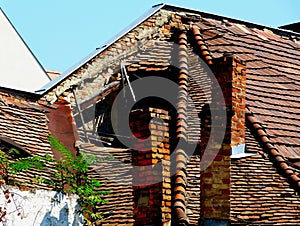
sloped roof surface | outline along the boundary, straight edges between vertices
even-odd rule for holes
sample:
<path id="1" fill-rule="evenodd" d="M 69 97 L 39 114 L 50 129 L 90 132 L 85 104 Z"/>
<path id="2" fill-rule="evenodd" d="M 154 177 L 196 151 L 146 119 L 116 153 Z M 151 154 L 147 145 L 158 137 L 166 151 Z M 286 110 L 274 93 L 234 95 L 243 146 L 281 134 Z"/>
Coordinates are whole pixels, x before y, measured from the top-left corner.
<path id="1" fill-rule="evenodd" d="M 90 173 L 92 177 L 100 181 L 104 185 L 100 188 L 104 191 L 110 190 L 110 194 L 105 199 L 109 202 L 102 205 L 98 206 L 98 212 L 105 217 L 104 221 L 97 222 L 97 225 L 133 225 L 134 220 L 133 217 L 133 200 L 132 177 L 131 155 L 130 150 L 122 149 L 99 147 L 89 143 L 82 143 L 79 148 L 82 153 L 96 156 L 96 162 L 92 166 Z"/>
<path id="2" fill-rule="evenodd" d="M 48 139 L 49 134 L 48 121 L 45 110 L 33 100 L 26 100 L 20 96 L 14 95 L 8 92 L 0 92 L 0 150 L 5 152 L 11 148 L 17 148 L 20 152 L 20 157 L 34 156 L 38 155 L 42 156 L 47 155 L 52 155 L 52 151 Z M 11 177 L 14 178 L 13 183 L 25 189 L 32 188 L 36 188 L 53 189 L 46 184 L 38 184 L 32 183 L 38 175 L 48 180 L 54 173 L 54 168 L 53 163 L 49 162 L 41 169 L 37 169 L 33 167 L 29 170 L 23 171 Z M 8 157 L 14 162 L 15 157 Z"/>
<path id="3" fill-rule="evenodd" d="M 44 70 L 25 43 L 14 28 L 1 9 L 0 10 L 0 28 L 1 32 L 0 41 L 0 66 L 1 70 L 0 77 L 0 86 L 6 88 L 17 90 L 25 91 L 30 93 L 34 93 L 38 90 L 44 85 L 50 81 L 49 77 L 47 75 Z"/>
<path id="4" fill-rule="evenodd" d="M 232 221 L 243 223 L 252 222 L 268 223 L 268 221 L 279 224 L 289 220 L 294 223 L 299 223 L 299 196 L 290 186 L 299 186 L 300 139 L 299 115 L 300 103 L 300 81 L 299 77 L 300 71 L 300 35 L 249 23 L 180 8 L 168 6 L 160 10 L 165 14 L 177 15 L 171 18 L 178 21 L 183 18 L 194 25 L 199 27 L 203 38 L 214 58 L 220 57 L 227 53 L 232 53 L 247 63 L 247 107 L 250 113 L 255 117 L 266 134 L 269 143 L 273 145 L 281 157 L 280 162 L 269 153 L 267 149 L 262 149 L 260 145 L 260 137 L 253 138 L 248 130 L 246 136 L 247 150 L 258 154 L 244 159 L 232 161 Z M 78 68 L 68 75 L 69 80 L 61 84 L 57 83 L 58 88 L 52 92 L 60 95 L 73 85 L 83 81 L 92 83 L 101 77 L 102 69 L 120 62 L 118 58 L 114 58 L 115 61 L 110 61 L 112 56 L 120 55 L 137 43 L 135 37 L 142 31 L 146 34 L 141 40 L 149 43 L 149 39 L 163 39 L 172 33 L 169 19 L 157 24 L 157 20 L 162 16 L 157 14 L 148 18 L 145 22 L 108 48 L 105 49 L 87 63 L 86 67 Z M 199 200 L 200 190 L 197 174 L 199 167 L 199 156 L 193 155 L 187 167 L 189 184 L 187 190 L 190 200 L 187 204 L 187 212 L 192 224 L 198 225 L 200 204 Z M 128 67 L 129 72 L 141 71 L 145 72 L 159 70 L 164 66 L 150 61 L 148 56 L 141 55 L 144 60 Z M 159 62 L 165 58 L 166 49 L 157 50 L 153 48 L 155 59 Z M 281 168 L 287 164 L 289 172 L 296 179 L 287 184 L 287 177 L 280 176 L 285 169 Z M 190 63 L 190 77 L 197 78 L 196 65 Z M 190 95 L 196 99 L 202 96 L 192 88 L 194 84 L 190 83 Z M 119 188 L 115 183 L 107 185 L 116 193 L 113 197 L 113 204 Z M 113 223 L 118 219 L 123 219 L 117 210 Z M 126 193 L 130 190 L 127 180 L 124 186 Z M 128 212 L 132 203 L 128 202 L 125 206 Z M 197 108 L 200 109 L 202 103 L 200 99 Z M 265 205 L 259 209 L 258 205 L 262 204 L 261 199 Z M 195 135 L 199 135 L 193 130 L 190 132 Z M 108 64 L 102 64 L 107 58 Z M 114 170 L 114 166 L 112 165 L 108 168 Z M 100 156 L 101 152 L 93 152 Z M 52 94 L 48 96 L 51 102 Z M 209 81 L 206 85 L 209 89 Z M 111 174 L 111 170 L 105 174 Z M 245 191 L 242 195 L 240 190 Z M 158 30 L 152 28 L 156 26 Z M 83 78 L 89 76 L 87 80 Z M 269 200 L 273 207 L 269 205 Z"/>
<path id="5" fill-rule="evenodd" d="M 269 136 L 270 140 L 281 154 L 290 162 L 291 166 L 296 166 L 295 170 L 297 171 L 300 164 L 300 129 L 299 125 L 300 93 L 300 43 L 289 36 L 284 37 L 267 29 L 260 29 L 226 21 L 204 18 L 198 25 L 201 29 L 202 35 L 214 57 L 219 57 L 228 52 L 233 53 L 247 63 L 247 84 L 246 89 L 247 101 L 247 105 L 249 109 L 261 123 Z"/>
<path id="6" fill-rule="evenodd" d="M 295 191 L 283 176 L 278 172 L 269 159 L 268 153 L 262 149 L 256 139 L 251 133 L 249 129 L 246 130 L 246 142 L 248 151 L 257 154 L 253 156 L 245 158 L 232 160 L 231 165 L 231 213 L 232 225 L 240 225 L 252 223 L 259 225 L 269 224 L 272 225 L 281 225 L 285 224 L 296 225 L 300 223 L 300 200 L 299 196 L 295 195 Z"/>
<path id="7" fill-rule="evenodd" d="M 34 155 L 36 154 L 41 155 L 51 154 L 52 153 L 50 145 L 48 141 L 49 132 L 47 123 L 47 118 L 43 109 L 37 104 L 33 102 L 26 101 L 23 99 L 12 96 L 4 93 L 0 93 L 0 131 L 1 137 L 8 138 L 21 147 L 26 150 L 29 154 Z"/>

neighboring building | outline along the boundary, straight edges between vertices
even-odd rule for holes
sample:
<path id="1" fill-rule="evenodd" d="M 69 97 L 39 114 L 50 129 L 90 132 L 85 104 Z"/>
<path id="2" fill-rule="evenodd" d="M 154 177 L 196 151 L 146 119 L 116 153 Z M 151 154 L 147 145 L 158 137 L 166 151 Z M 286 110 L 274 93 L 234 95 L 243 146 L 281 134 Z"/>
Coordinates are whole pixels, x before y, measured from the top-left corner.
<path id="1" fill-rule="evenodd" d="M 25 99 L 26 104 L 43 110 L 33 114 L 38 119 L 28 122 L 42 125 L 44 133 L 38 128 L 32 142 L 39 142 L 49 152 L 50 148 L 46 139 L 40 139 L 41 134 L 54 134 L 69 148 L 98 156 L 91 174 L 104 183 L 103 188 L 112 191 L 108 197 L 109 203 L 99 206 L 98 211 L 105 217 L 94 225 L 197 225 L 201 224 L 208 225 L 300 225 L 300 132 L 298 123 L 300 102 L 300 68 L 300 34 L 188 9 L 161 4 L 153 7 L 132 26 L 97 50 L 73 68 L 57 77 L 33 94 L 33 99 Z M 36 144 L 31 148 L 25 140 L 32 136 L 28 129 L 21 134 L 9 133 L 22 124 L 20 117 L 2 113 L 0 124 L 3 136 L 11 140 L 10 145 L 17 145 L 34 154 L 44 150 Z M 17 109 L 25 109 L 25 116 L 33 113 L 15 101 L 10 105 Z M 18 91 L 7 93 L 5 89 L 8 102 Z M 139 100 L 144 93 L 145 99 L 134 103 L 133 98 Z M 12 124 L 6 125 L 4 120 L 11 120 Z"/>
<path id="2" fill-rule="evenodd" d="M 0 31 L 1 29 L 0 46 L 1 51 L 0 54 L 0 64 L 1 70 L 0 79 L 1 87 L 9 88 L 22 91 L 34 93 L 36 91 L 42 86 L 49 82 L 50 80 L 46 73 L 21 37 L 10 22 L 1 9 L 0 10 Z"/>
<path id="3" fill-rule="evenodd" d="M 299 33 L 300 31 L 300 22 L 295 23 L 282 26 L 280 28 L 292 31 Z"/>
<path id="4" fill-rule="evenodd" d="M 46 72 L 50 78 L 52 80 L 57 77 L 61 75 L 61 72 L 60 72 L 53 70 L 47 70 Z"/>
<path id="5" fill-rule="evenodd" d="M 53 155 L 48 139 L 49 134 L 55 134 L 60 137 L 59 133 L 65 133 L 69 130 L 73 130 L 72 126 L 65 126 L 61 126 L 56 118 L 57 117 L 66 122 L 69 120 L 66 115 L 64 106 L 53 105 L 50 107 L 40 102 L 36 102 L 42 97 L 34 92 L 39 89 L 51 80 L 4 14 L 0 8 L 0 28 L 1 32 L 0 41 L 0 65 L 1 69 L 0 76 L 0 149 L 7 154 L 7 157 L 12 161 L 21 158 L 38 155 L 42 156 L 47 155 Z M 36 176 L 42 176 L 46 179 L 51 177 L 54 173 L 53 164 L 49 163 L 44 170 L 33 169 L 21 173 L 14 177 L 14 181 L 10 181 L 19 186 L 20 190 L 13 188 L 9 188 L 10 193 L 6 193 L 7 187 L 0 185 L 0 217 L 2 225 L 30 225 L 34 224 L 43 225 L 54 225 L 68 222 L 81 225 L 79 217 L 75 213 L 79 207 L 76 203 L 77 198 L 63 195 L 57 192 L 50 191 L 52 188 L 45 184 L 37 185 L 31 182 L 36 180 Z M 68 138 L 72 144 L 68 146 L 73 151 L 75 156 L 74 141 L 72 138 Z M 19 153 L 10 154 L 12 148 L 18 149 Z M 8 208 L 6 214 L 3 218 L 4 208 Z M 9 201 L 3 197 L 9 195 Z M 4 172 L 1 166 L 0 173 Z M 56 112 L 58 108 L 60 113 Z M 54 153 L 56 157 L 59 154 Z M 71 125 L 71 122 L 66 124 Z"/>

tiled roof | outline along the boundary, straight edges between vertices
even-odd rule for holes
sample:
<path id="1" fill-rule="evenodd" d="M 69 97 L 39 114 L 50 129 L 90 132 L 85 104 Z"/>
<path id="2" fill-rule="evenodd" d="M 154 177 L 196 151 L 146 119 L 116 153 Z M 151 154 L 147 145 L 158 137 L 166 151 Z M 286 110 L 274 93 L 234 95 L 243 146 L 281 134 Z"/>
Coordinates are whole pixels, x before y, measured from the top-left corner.
<path id="1" fill-rule="evenodd" d="M 246 138 L 247 150 L 250 152 L 257 153 L 254 156 L 240 159 L 232 160 L 231 165 L 231 217 L 233 225 L 263 225 L 267 224 L 272 225 L 281 225 L 285 224 L 296 225 L 300 224 L 300 198 L 284 177 L 274 168 L 273 164 L 269 159 L 270 157 L 267 151 L 262 149 L 254 136 L 250 133 L 249 128 L 246 133 Z"/>
<path id="2" fill-rule="evenodd" d="M 214 57 L 218 57 L 227 52 L 233 53 L 241 59 L 246 62 L 247 68 L 247 105 L 249 109 L 261 124 L 270 140 L 276 149 L 288 162 L 297 174 L 299 173 L 300 159 L 300 132 L 298 122 L 299 118 L 300 96 L 299 70 L 300 62 L 300 44 L 293 40 L 293 37 L 283 37 L 281 33 L 277 34 L 267 29 L 258 29 L 241 24 L 221 21 L 204 18 L 198 25 L 201 29 L 202 35 Z"/>
<path id="3" fill-rule="evenodd" d="M 32 155 L 38 154 L 39 155 L 44 155 L 52 153 L 50 145 L 48 141 L 49 131 L 48 132 L 47 118 L 45 114 L 45 110 L 36 103 L 24 100 L 24 99 L 12 96 L 6 93 L 1 93 L 0 98 L 0 133 L 3 138 L 8 138 L 14 142 L 25 150 Z"/>
<path id="4" fill-rule="evenodd" d="M 105 198 L 108 202 L 98 207 L 98 212 L 104 217 L 104 221 L 97 222 L 97 225 L 133 225 L 134 220 L 133 217 L 133 196 L 132 179 L 131 152 L 127 149 L 123 149 L 99 147 L 89 143 L 84 143 L 79 146 L 79 150 L 83 153 L 96 156 L 96 162 L 91 167 L 90 175 L 94 178 L 99 180 L 104 185 L 100 188 L 103 190 L 109 190 L 110 194 Z"/>
<path id="5" fill-rule="evenodd" d="M 20 157 L 39 155 L 52 155 L 52 151 L 48 139 L 49 134 L 48 125 L 48 120 L 46 116 L 46 111 L 32 99 L 25 98 L 21 96 L 16 92 L 13 94 L 4 91 L 0 93 L 0 149 L 5 152 L 11 148 L 16 148 L 21 151 Z M 33 168 L 22 172 L 13 177 L 14 179 L 13 183 L 20 186 L 24 189 L 35 188 L 37 187 L 45 189 L 53 189 L 47 185 L 43 184 L 38 185 L 32 181 L 35 181 L 37 175 L 49 180 L 54 172 L 53 163 L 47 163 L 44 168 L 40 170 Z M 16 161 L 13 157 L 8 156 L 11 161 Z"/>
<path id="6" fill-rule="evenodd" d="M 187 165 L 187 182 L 188 180 L 187 189 L 187 212 L 187 217 L 188 215 L 190 225 L 198 225 L 198 222 L 200 218 L 200 192 L 201 194 L 200 185 L 200 153 L 191 156 Z"/>
<path id="7" fill-rule="evenodd" d="M 299 188 L 300 150 L 300 130 L 298 125 L 300 104 L 300 78 L 300 52 L 299 35 L 244 22 L 201 13 L 193 11 L 193 15 L 179 13 L 185 9 L 175 9 L 168 7 L 170 11 L 163 9 L 107 48 L 92 59 L 85 67 L 79 68 L 62 83 L 48 94 L 46 98 L 49 102 L 55 101 L 57 97 L 74 85 L 80 84 L 78 93 L 83 101 L 98 90 L 108 82 L 112 73 L 117 73 L 120 59 L 126 59 L 128 63 L 134 63 L 127 67 L 129 73 L 133 75 L 148 74 L 158 71 L 166 72 L 170 64 L 170 45 L 165 43 L 161 45 L 161 40 L 172 40 L 172 33 L 170 23 L 171 13 L 180 23 L 180 18 L 193 18 L 187 22 L 199 28 L 201 40 L 197 40 L 197 45 L 212 53 L 210 57 L 217 58 L 227 53 L 232 53 L 247 64 L 247 90 L 248 126 L 257 137 L 254 138 L 248 130 L 246 135 L 247 151 L 258 153 L 254 156 L 238 160 L 232 160 L 232 191 L 231 219 L 238 224 L 242 223 L 265 224 L 280 224 L 286 221 L 293 223 L 299 222 L 299 195 L 295 191 Z M 110 161 L 103 161 L 94 169 L 95 177 L 108 183 L 103 187 L 112 191 L 108 199 L 110 203 L 99 207 L 99 211 L 108 217 L 101 223 L 114 224 L 118 223 L 129 224 L 133 223 L 132 209 L 133 201 L 130 175 L 122 180 L 113 182 L 105 179 L 112 177 L 119 169 L 130 173 L 130 164 L 121 169 Z M 199 156 L 193 155 L 187 165 L 187 214 L 191 224 L 198 225 L 200 208 L 199 165 Z M 189 93 L 199 112 L 206 100 L 196 83 L 202 83 L 209 93 L 210 83 L 205 74 L 196 70 L 200 64 L 189 57 L 189 75 L 192 80 L 189 85 Z M 81 150 L 86 153 L 93 153 L 100 157 L 108 153 L 112 153 L 123 161 L 130 162 L 130 154 L 128 150 L 97 147 L 90 144 L 83 146 Z M 189 141 L 198 141 L 192 139 L 199 136 L 200 122 L 189 121 L 188 135 Z M 136 49 L 142 43 L 144 48 Z M 135 38 L 138 33 L 140 42 Z M 117 200 L 120 195 L 120 201 Z"/>

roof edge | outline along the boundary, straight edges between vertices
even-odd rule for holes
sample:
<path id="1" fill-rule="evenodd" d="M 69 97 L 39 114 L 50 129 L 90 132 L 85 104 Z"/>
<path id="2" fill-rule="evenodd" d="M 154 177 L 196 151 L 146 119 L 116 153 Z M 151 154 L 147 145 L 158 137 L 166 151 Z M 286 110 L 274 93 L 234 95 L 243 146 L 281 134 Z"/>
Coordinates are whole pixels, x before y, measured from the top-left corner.
<path id="1" fill-rule="evenodd" d="M 195 9 L 182 7 L 180 6 L 169 4 L 164 4 L 163 8 L 168 10 L 168 8 L 173 8 L 179 10 L 187 11 L 188 12 L 202 14 L 208 17 L 220 20 L 224 19 L 229 21 L 243 23 L 241 24 L 246 24 L 253 27 L 260 28 L 266 28 L 272 30 L 270 31 L 275 31 L 281 33 L 282 35 L 289 36 L 287 35 L 294 36 L 299 36 L 300 39 L 300 33 L 284 29 L 280 28 L 281 26 L 277 28 L 278 27 L 273 27 L 244 20 L 233 18 L 227 16 L 219 15 L 207 12 L 201 11 Z"/>
<path id="2" fill-rule="evenodd" d="M 37 64 L 42 70 L 47 77 L 48 77 L 49 81 L 51 81 L 51 79 L 49 75 L 47 74 L 45 69 L 35 55 L 29 47 L 28 45 L 20 34 L 17 30 L 16 28 L 10 20 L 6 14 L 2 9 L 0 6 L 0 13 L 2 13 L 5 17 L 9 23 L 12 28 L 18 36 L 22 42 L 24 46 L 25 46 L 32 56 L 36 62 Z M 23 91 L 27 93 L 30 93 L 35 94 L 35 92 L 34 91 L 18 90 L 16 91 Z M 12 88 L 7 88 L 10 89 L 14 89 Z M 7 87 L 2 87 L 5 88 Z"/>
<path id="3" fill-rule="evenodd" d="M 286 178 L 290 181 L 291 186 L 294 186 L 296 190 L 300 193 L 300 179 L 294 171 L 286 162 L 285 158 L 278 151 L 273 144 L 273 142 L 269 139 L 267 134 L 261 124 L 249 110 L 247 110 L 246 113 L 246 119 L 250 124 L 252 128 L 257 136 L 259 140 L 259 141 L 267 151 L 270 156 L 273 160 L 273 161 L 276 165 L 283 173 Z"/>
<path id="4" fill-rule="evenodd" d="M 7 93 L 11 95 L 20 97 L 28 99 L 26 98 L 34 98 L 32 99 L 37 100 L 42 97 L 42 95 L 34 92 L 30 92 L 25 90 L 21 90 L 10 88 L 0 86 L 0 92 Z"/>
<path id="5" fill-rule="evenodd" d="M 284 29 L 276 28 L 259 24 L 228 17 L 214 14 L 201 11 L 195 9 L 187 8 L 170 4 L 160 3 L 153 6 L 142 15 L 135 20 L 127 27 L 106 42 L 99 48 L 92 52 L 87 56 L 57 77 L 45 85 L 40 89 L 34 92 L 37 94 L 44 95 L 54 88 L 57 85 L 62 82 L 73 73 L 96 56 L 101 53 L 108 48 L 114 43 L 123 37 L 129 32 L 138 26 L 142 23 L 147 19 L 162 9 L 171 10 L 179 10 L 192 13 L 205 15 L 206 17 L 221 20 L 226 20 L 238 23 L 245 24 L 251 27 L 255 27 L 263 29 L 266 28 L 272 31 L 279 33 L 284 36 L 299 36 L 300 39 L 300 33 L 289 31 Z"/>
<path id="6" fill-rule="evenodd" d="M 165 6 L 164 2 L 153 6 L 142 15 L 135 20 L 127 27 L 121 31 L 117 33 L 117 34 L 107 41 L 100 47 L 98 48 L 83 59 L 64 72 L 59 76 L 54 79 L 48 83 L 39 90 L 36 91 L 37 94 L 45 95 L 48 92 L 55 86 L 66 79 L 69 76 L 77 70 L 96 56 L 101 53 L 108 48 L 114 43 L 116 42 L 123 37 L 129 32 L 138 26 Z"/>

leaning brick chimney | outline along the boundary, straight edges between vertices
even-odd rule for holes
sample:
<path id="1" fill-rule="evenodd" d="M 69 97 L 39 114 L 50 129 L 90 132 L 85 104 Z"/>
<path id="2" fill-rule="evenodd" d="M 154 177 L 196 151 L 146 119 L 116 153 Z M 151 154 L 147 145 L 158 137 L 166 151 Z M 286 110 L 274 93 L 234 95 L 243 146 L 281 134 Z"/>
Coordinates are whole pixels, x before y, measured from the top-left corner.
<path id="1" fill-rule="evenodd" d="M 224 56 L 214 60 L 212 66 L 214 74 L 218 82 L 212 85 L 212 92 L 216 92 L 218 84 L 223 94 L 225 102 L 225 106 L 222 102 L 213 105 L 218 109 L 210 109 L 208 105 L 203 108 L 202 116 L 201 141 L 201 152 L 203 155 L 207 148 L 214 147 L 218 147 L 214 152 L 214 158 L 210 165 L 204 169 L 201 169 L 201 215 L 204 225 L 230 225 L 230 157 L 232 152 L 236 149 L 243 149 L 245 142 L 245 110 L 246 88 L 246 66 L 242 61 L 231 55 Z M 209 147 L 206 145 L 210 136 L 222 136 L 221 130 L 224 129 L 224 125 L 219 128 L 212 128 L 212 120 L 216 120 L 211 111 L 220 111 L 221 108 L 225 114 L 216 117 L 224 117 L 224 123 L 226 120 L 225 135 L 222 144 L 214 144 Z M 220 95 L 215 93 L 212 97 L 212 101 L 219 101 Z"/>
<path id="2" fill-rule="evenodd" d="M 135 150 L 132 150 L 133 178 L 134 212 L 135 225 L 170 225 L 171 215 L 171 190 L 170 167 L 169 127 L 170 117 L 167 111 L 161 109 L 151 108 L 136 110 L 130 113 L 130 126 L 134 136 L 139 139 L 139 142 L 134 144 Z"/>

